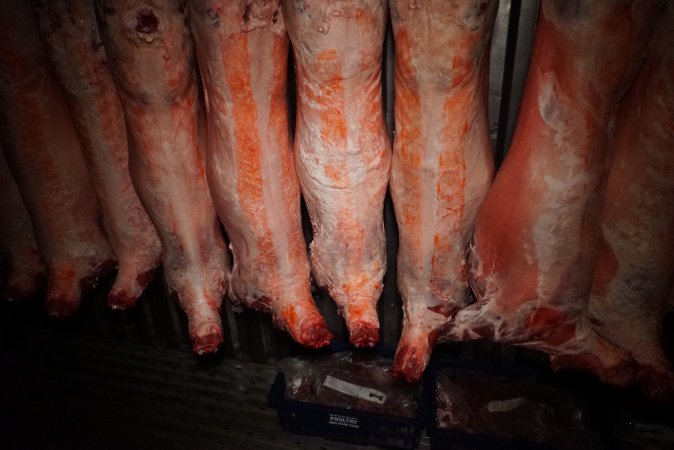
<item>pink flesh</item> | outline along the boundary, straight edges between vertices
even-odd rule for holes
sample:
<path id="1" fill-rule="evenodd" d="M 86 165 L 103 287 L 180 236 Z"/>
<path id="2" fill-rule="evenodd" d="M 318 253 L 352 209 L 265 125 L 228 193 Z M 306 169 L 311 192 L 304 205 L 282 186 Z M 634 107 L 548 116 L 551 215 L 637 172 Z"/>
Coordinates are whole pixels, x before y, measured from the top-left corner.
<path id="1" fill-rule="evenodd" d="M 52 65 L 59 80 L 65 91 L 83 146 L 83 152 L 102 211 L 104 227 L 119 264 L 117 278 L 108 296 L 108 304 L 114 309 L 126 309 L 133 306 L 152 278 L 152 274 L 161 261 L 161 245 L 156 230 L 140 202 L 132 184 L 128 166 L 128 146 L 122 106 L 107 63 L 104 49 L 100 41 L 93 4 L 90 0 L 54 0 L 42 3 L 38 10 L 42 33 Z"/>
<path id="2" fill-rule="evenodd" d="M 603 183 L 607 132 L 620 95 L 637 64 L 647 33 L 651 29 L 658 2 L 646 0 L 575 1 L 543 0 L 529 75 L 514 139 L 508 155 L 478 214 L 470 256 L 472 260 L 471 280 L 478 302 L 457 313 L 447 336 L 454 339 L 485 338 L 532 347 L 551 353 L 553 361 L 596 372 L 605 381 L 622 384 L 632 376 L 630 356 L 605 342 L 592 329 L 587 318 L 587 308 L 598 235 L 598 220 Z"/>
<path id="3" fill-rule="evenodd" d="M 278 0 L 264 0 L 246 4 L 224 0 L 197 0 L 192 3 L 191 23 L 208 103 L 209 146 L 207 160 L 207 176 L 216 208 L 227 230 L 234 259 L 229 288 L 231 298 L 249 307 L 272 312 L 276 326 L 288 331 L 297 342 L 315 348 L 327 345 L 332 337 L 311 296 L 307 253 L 300 220 L 300 189 L 293 165 L 287 122 L 286 85 L 288 47 L 284 24 Z"/>
<path id="4" fill-rule="evenodd" d="M 465 256 L 476 213 L 492 180 L 493 166 L 488 130 L 486 88 L 489 42 L 498 2 L 481 0 L 465 1 L 458 4 L 439 0 L 423 3 L 413 0 L 392 0 L 390 4 L 396 43 L 395 98 L 396 135 L 390 186 L 400 235 L 398 259 L 398 281 L 404 304 L 403 331 L 392 370 L 410 381 L 419 380 L 426 366 L 437 336 L 456 310 L 466 306 L 468 285 Z"/>
<path id="5" fill-rule="evenodd" d="M 97 14 L 102 23 L 101 34 L 123 104 L 130 145 L 129 165 L 134 186 L 159 233 L 162 244 L 164 273 L 170 291 L 176 295 L 189 320 L 189 328 L 195 353 L 214 352 L 222 342 L 220 308 L 226 285 L 229 262 L 212 201 L 208 190 L 203 159 L 205 141 L 194 61 L 192 40 L 186 23 L 186 3 L 160 0 L 149 3 L 141 0 L 98 1 Z"/>
<path id="6" fill-rule="evenodd" d="M 352 343 L 358 346 L 372 346 L 379 340 L 376 304 L 383 287 L 383 276 L 386 269 L 383 205 L 390 168 L 390 146 L 383 116 L 381 92 L 381 62 L 387 6 L 380 0 L 348 0 L 337 3 L 327 0 L 309 0 L 302 2 L 283 0 L 282 5 L 286 25 L 294 50 L 297 73 L 298 104 L 295 143 L 295 165 L 313 227 L 311 254 L 312 273 L 317 283 L 327 288 L 345 318 Z"/>
<path id="7" fill-rule="evenodd" d="M 99 209 L 81 152 L 81 145 L 73 124 L 64 96 L 46 64 L 46 56 L 41 42 L 31 3 L 20 0 L 0 2 L 0 110 L 1 134 L 6 157 L 21 193 L 32 221 L 41 256 L 48 268 L 48 288 L 46 306 L 51 316 L 67 316 L 78 308 L 84 283 L 92 281 L 104 270 L 114 265 L 114 255 L 99 224 Z"/>
<path id="8" fill-rule="evenodd" d="M 41 286 L 44 281 L 45 267 L 40 257 L 31 221 L 18 189 L 7 164 L 0 145 L 0 210 L 3 214 L 2 225 L 0 229 L 0 257 L 4 264 L 4 276 L 2 288 L 2 295 L 9 301 L 16 301 L 23 300 L 33 295 Z"/>
<path id="9" fill-rule="evenodd" d="M 668 297 L 674 274 L 674 41 L 671 34 L 674 24 L 674 5 L 669 4 L 660 20 L 658 31 L 653 36 L 646 61 L 628 96 L 622 104 L 617 123 L 617 130 L 612 147 L 614 152 L 601 219 L 602 236 L 595 270 L 589 313 L 595 329 L 606 339 L 629 352 L 641 366 L 639 374 L 648 392 L 654 397 L 674 397 L 674 374 L 660 344 L 660 332 L 661 322 L 668 307 Z"/>

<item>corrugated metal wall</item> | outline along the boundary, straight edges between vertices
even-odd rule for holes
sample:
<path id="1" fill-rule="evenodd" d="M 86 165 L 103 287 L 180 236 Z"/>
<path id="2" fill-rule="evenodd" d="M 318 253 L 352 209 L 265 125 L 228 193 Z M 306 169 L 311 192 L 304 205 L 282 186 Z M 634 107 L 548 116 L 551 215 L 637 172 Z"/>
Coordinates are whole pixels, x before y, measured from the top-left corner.
<path id="1" fill-rule="evenodd" d="M 173 299 L 169 299 L 160 274 L 148 289 L 135 310 L 127 312 L 115 312 L 107 310 L 102 292 L 107 291 L 111 280 L 101 281 L 98 292 L 91 293 L 75 317 L 64 322 L 55 322 L 46 318 L 38 304 L 12 311 L 12 315 L 23 318 L 27 326 L 54 329 L 63 334 L 85 336 L 99 335 L 113 340 L 147 344 L 159 347 L 179 348 L 189 352 L 191 347 L 184 315 Z M 496 163 L 500 164 L 511 139 L 528 66 L 538 8 L 538 0 L 501 0 L 493 34 L 490 65 L 489 96 L 489 123 Z M 237 314 L 227 306 L 223 308 L 223 323 L 225 330 L 224 356 L 242 360 L 274 364 L 279 358 L 300 350 L 284 332 L 273 329 L 269 315 L 247 310 Z M 388 270 L 385 277 L 383 294 L 378 304 L 381 340 L 384 345 L 395 346 L 401 331 L 402 303 L 396 284 L 396 258 L 398 247 L 398 235 L 391 199 L 387 197 L 384 211 L 387 240 Z M 387 124 L 392 137 L 394 136 L 393 104 L 393 81 L 394 47 L 392 32 L 389 25 L 386 39 L 383 66 L 383 89 Z M 318 289 L 315 293 L 316 302 L 332 331 L 340 341 L 348 338 L 343 320 L 337 313 L 336 307 L 326 292 Z M 503 357 L 501 347 L 485 342 L 478 344 L 468 343 L 459 345 L 461 352 L 497 353 Z M 294 117 L 294 80 L 291 73 L 289 90 L 290 116 Z M 305 234 L 309 237 L 312 229 L 303 210 Z"/>

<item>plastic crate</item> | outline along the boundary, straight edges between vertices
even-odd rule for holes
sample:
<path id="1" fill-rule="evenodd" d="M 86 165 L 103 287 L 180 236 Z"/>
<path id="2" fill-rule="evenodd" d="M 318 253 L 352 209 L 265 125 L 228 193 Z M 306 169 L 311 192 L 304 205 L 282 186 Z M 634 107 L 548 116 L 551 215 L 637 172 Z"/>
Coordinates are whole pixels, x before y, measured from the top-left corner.
<path id="1" fill-rule="evenodd" d="M 478 435 L 470 435 L 452 432 L 447 430 L 437 429 L 434 432 L 428 431 L 431 443 L 431 449 L 454 450 L 553 450 L 554 447 L 546 445 L 511 439 L 504 439 Z"/>
<path id="2" fill-rule="evenodd" d="M 439 370 L 449 368 L 464 371 L 474 371 L 510 377 L 523 376 L 531 376 L 546 382 L 551 382 L 551 377 L 549 372 L 538 367 L 524 366 L 514 366 L 476 361 L 471 361 L 452 359 L 441 359 L 434 359 L 428 370 L 429 374 L 424 383 L 424 402 L 428 410 L 427 432 L 431 443 L 431 449 L 444 450 L 556 450 L 555 444 L 539 443 L 516 439 L 465 433 L 447 428 L 441 428 L 437 426 L 437 416 L 436 381 Z"/>
<path id="3" fill-rule="evenodd" d="M 424 407 L 420 401 L 415 419 L 371 413 L 350 409 L 296 401 L 285 398 L 286 382 L 284 374 L 279 371 L 268 394 L 269 405 L 277 410 L 282 431 L 305 435 L 317 436 L 330 440 L 340 441 L 364 445 L 372 445 L 390 448 L 412 449 L 418 447 L 421 431 L 425 423 Z"/>

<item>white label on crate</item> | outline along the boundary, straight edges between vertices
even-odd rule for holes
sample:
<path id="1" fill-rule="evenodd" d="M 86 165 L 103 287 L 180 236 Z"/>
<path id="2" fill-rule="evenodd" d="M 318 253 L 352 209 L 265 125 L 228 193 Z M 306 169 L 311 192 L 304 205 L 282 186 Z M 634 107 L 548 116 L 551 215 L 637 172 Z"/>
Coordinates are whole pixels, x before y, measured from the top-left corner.
<path id="1" fill-rule="evenodd" d="M 387 398 L 386 394 L 378 390 L 373 389 L 347 382 L 328 375 L 327 375 L 323 383 L 323 385 L 327 387 L 350 396 L 356 397 L 375 403 L 384 404 Z"/>
<path id="2" fill-rule="evenodd" d="M 508 412 L 513 410 L 519 407 L 528 401 L 523 397 L 512 398 L 512 399 L 496 401 L 492 401 L 487 404 L 487 410 L 490 412 Z"/>
<path id="3" fill-rule="evenodd" d="M 329 413 L 329 425 L 335 425 L 359 429 L 358 419 L 354 417 L 347 416 Z"/>

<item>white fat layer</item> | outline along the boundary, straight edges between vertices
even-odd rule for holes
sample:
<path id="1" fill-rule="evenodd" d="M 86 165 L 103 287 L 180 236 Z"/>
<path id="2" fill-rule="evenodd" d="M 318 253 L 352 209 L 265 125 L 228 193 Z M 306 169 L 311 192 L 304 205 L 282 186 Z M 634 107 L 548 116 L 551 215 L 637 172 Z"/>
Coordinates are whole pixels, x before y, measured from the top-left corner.
<path id="1" fill-rule="evenodd" d="M 421 257 L 419 261 L 420 267 L 415 268 L 421 274 L 419 281 L 422 285 L 431 286 L 432 262 L 435 251 L 435 244 L 434 240 L 435 232 L 436 211 L 438 210 L 438 202 L 436 191 L 440 175 L 436 169 L 426 173 L 422 185 L 419 201 L 421 205 L 420 248 Z M 444 98 L 432 90 L 423 88 L 419 93 L 421 109 L 429 115 L 423 114 L 427 120 L 422 120 L 419 125 L 424 142 L 424 151 L 421 156 L 423 167 L 437 168 L 439 164 L 439 156 L 437 147 L 433 149 L 434 143 L 439 142 L 444 142 L 444 136 L 442 136 L 442 127 L 437 118 L 444 115 L 443 102 Z"/>
<path id="2" fill-rule="evenodd" d="M 344 110 L 343 113 L 346 124 L 346 153 L 356 155 L 364 150 L 360 148 L 358 140 L 360 136 L 360 123 L 356 120 L 349 120 L 349 118 L 358 117 L 362 115 L 360 102 L 354 101 L 357 97 L 359 89 L 362 89 L 360 79 L 354 83 L 352 79 L 344 79 L 342 83 L 343 91 Z M 357 185 L 363 177 L 363 170 L 366 169 L 362 164 L 355 164 L 352 158 L 343 158 L 346 165 L 346 172 L 340 175 L 347 179 L 346 184 L 349 186 Z M 361 53 L 360 43 L 358 39 L 347 39 L 342 48 L 343 55 L 348 55 L 348 60 L 360 61 Z M 352 20 L 346 20 L 343 24 L 346 36 L 356 35 L 360 32 L 354 25 Z M 342 70 L 344 73 L 344 68 L 342 65 Z"/>
<path id="3" fill-rule="evenodd" d="M 249 33 L 248 42 L 248 52 L 250 64 L 249 71 L 254 100 L 257 108 L 257 129 L 261 146 L 259 155 L 263 182 L 264 208 L 276 255 L 280 281 L 292 281 L 294 275 L 289 256 L 287 235 L 288 237 L 291 227 L 288 216 L 290 212 L 285 210 L 285 205 L 283 185 L 291 180 L 280 180 L 281 168 L 280 146 L 274 141 L 276 137 L 270 124 L 271 110 L 271 97 L 266 87 L 273 86 L 273 72 L 269 62 L 276 60 L 272 54 L 274 35 L 270 27 L 262 27 Z"/>
<path id="4" fill-rule="evenodd" d="M 73 2 L 67 13 L 63 5 L 56 2 L 38 10 L 41 25 L 45 35 L 45 42 L 55 72 L 71 103 L 73 115 L 82 139 L 84 155 L 103 214 L 103 222 L 110 242 L 120 261 L 120 270 L 114 288 L 131 289 L 137 274 L 153 268 L 157 263 L 161 249 L 155 230 L 140 202 L 132 185 L 128 167 L 128 147 L 122 107 L 112 76 L 106 63 L 105 51 L 101 46 L 94 11 L 91 2 Z M 54 29 L 48 29 L 52 19 L 60 22 L 62 26 Z"/>
<path id="5" fill-rule="evenodd" d="M 461 277 L 465 263 L 464 252 L 475 215 L 490 183 L 492 174 L 484 99 L 481 95 L 481 64 L 485 63 L 488 38 L 496 7 L 496 2 L 465 2 L 460 5 L 437 2 L 422 8 L 420 2 L 414 6 L 403 1 L 392 3 L 393 26 L 396 34 L 404 30 L 413 50 L 409 60 L 402 62 L 403 66 L 409 66 L 410 73 L 400 77 L 399 83 L 407 83 L 418 92 L 420 107 L 418 123 L 397 123 L 398 127 L 418 127 L 423 140 L 421 154 L 421 172 L 413 175 L 421 178 L 421 191 L 419 197 L 414 199 L 421 207 L 419 215 L 420 224 L 400 232 L 411 236 L 410 242 L 402 236 L 399 263 L 399 276 L 406 311 L 415 316 L 410 321 L 417 327 L 424 326 L 423 322 L 442 324 L 447 321 L 441 315 L 429 312 L 427 307 L 445 303 L 458 305 L 462 302 L 466 286 Z M 468 106 L 470 110 L 458 110 L 448 113 L 446 103 L 452 96 L 463 97 L 469 89 L 474 99 Z M 404 177 L 394 172 L 392 190 L 394 197 L 409 195 L 401 184 Z M 451 241 L 450 255 L 436 248 L 435 235 Z M 465 120 L 468 128 L 463 136 L 457 135 L 455 122 Z M 473 67 L 463 65 L 457 70 L 456 58 L 467 57 L 472 59 Z M 458 44 L 476 38 L 467 55 L 464 49 L 458 50 Z M 450 167 L 441 167 L 442 158 L 452 159 L 459 163 Z M 491 9 L 476 15 L 482 5 Z M 450 196 L 449 201 L 437 195 L 439 190 L 442 196 Z M 433 259 L 437 262 L 433 271 Z"/>
<path id="6" fill-rule="evenodd" d="M 283 22 L 271 23 L 272 2 L 255 4 L 251 13 L 258 17 L 252 25 L 244 23 L 242 16 L 242 5 L 229 4 L 217 15 L 218 25 L 206 14 L 205 8 L 195 7 L 192 11 L 192 26 L 195 34 L 201 67 L 211 104 L 209 115 L 210 151 L 208 171 L 213 196 L 230 238 L 234 263 L 229 287 L 232 299 L 248 304 L 264 296 L 272 300 L 270 306 L 275 309 L 282 306 L 277 300 L 294 301 L 298 295 L 309 295 L 309 283 L 306 263 L 291 261 L 288 236 L 299 231 L 299 210 L 286 211 L 287 195 L 295 195 L 294 180 L 282 178 L 282 161 L 292 155 L 279 153 L 288 150 L 288 142 L 276 142 L 277 136 L 270 120 L 273 115 L 271 94 L 275 87 L 274 65 L 285 56 L 274 54 L 274 42 L 283 32 Z M 242 204 L 246 194 L 239 191 L 239 184 L 247 177 L 258 174 L 245 173 L 238 161 L 243 141 L 238 139 L 236 127 L 243 125 L 235 121 L 236 108 L 240 108 L 239 101 L 244 101 L 253 107 L 253 114 L 247 119 L 255 122 L 245 124 L 253 139 L 259 139 L 260 147 L 247 149 L 259 164 L 262 198 L 252 204 Z M 252 98 L 238 99 L 240 93 L 231 91 L 226 78 L 245 70 L 245 76 L 250 85 Z M 247 52 L 248 67 L 230 67 L 227 57 L 229 47 L 244 42 L 244 32 L 247 48 L 236 48 L 231 50 Z M 269 255 L 261 253 L 260 240 L 269 238 L 273 247 Z M 270 285 L 271 278 L 278 278 L 280 284 Z"/>
<path id="7" fill-rule="evenodd" d="M 590 314 L 606 325 L 601 327 L 601 332 L 614 342 L 631 351 L 639 361 L 655 363 L 664 361 L 664 356 L 658 345 L 659 323 L 666 309 L 668 284 L 672 278 L 674 259 L 670 250 L 674 240 L 671 233 L 674 228 L 674 213 L 671 208 L 671 200 L 674 189 L 674 179 L 668 171 L 667 159 L 672 160 L 671 148 L 659 148 L 651 143 L 646 136 L 640 134 L 636 148 L 619 148 L 616 157 L 622 162 L 628 152 L 642 152 L 648 160 L 647 167 L 634 167 L 635 172 L 627 171 L 622 167 L 614 172 L 629 178 L 607 205 L 602 228 L 604 239 L 618 262 L 617 274 L 609 284 L 605 298 L 592 300 Z"/>
<path id="8" fill-rule="evenodd" d="M 670 367 L 660 345 L 660 322 L 668 307 L 671 284 L 674 279 L 674 212 L 671 205 L 674 194 L 674 179 L 672 175 L 674 134 L 669 126 L 674 119 L 674 91 L 667 81 L 674 66 L 671 26 L 674 22 L 674 8 L 667 4 L 659 20 L 660 24 L 650 41 L 648 62 L 642 70 L 621 108 L 615 140 L 615 151 L 608 182 L 607 197 L 602 214 L 602 234 L 607 247 L 599 256 L 617 264 L 615 275 L 607 285 L 594 290 L 590 305 L 590 315 L 597 322 L 600 333 L 627 350 L 642 364 Z M 599 259 L 600 268 L 607 261 Z"/>
<path id="9" fill-rule="evenodd" d="M 189 316 L 191 332 L 195 321 L 214 313 L 205 300 L 218 304 L 220 298 L 223 272 L 226 262 L 221 239 L 215 231 L 215 216 L 201 168 L 196 164 L 198 151 L 197 112 L 198 105 L 194 70 L 191 59 L 192 44 L 184 24 L 184 15 L 176 9 L 165 11 L 162 5 L 139 7 L 151 9 L 161 23 L 161 39 L 155 39 L 150 43 L 142 42 L 125 26 L 124 18 L 134 10 L 134 5 L 119 4 L 119 14 L 105 16 L 106 26 L 101 28 L 123 106 L 130 140 L 129 169 L 139 195 L 162 239 L 164 271 L 171 291 L 178 293 L 181 304 Z M 184 82 L 171 84 L 169 76 Z M 167 60 L 164 56 L 166 51 L 176 57 Z"/>
<path id="10" fill-rule="evenodd" d="M 189 284 L 197 286 L 204 286 L 208 284 L 206 278 L 209 274 L 204 273 L 202 251 L 199 237 L 203 232 L 202 228 L 209 225 L 200 220 L 194 220 L 199 217 L 203 218 L 204 214 L 190 214 L 187 210 L 198 207 L 190 193 L 194 194 L 196 189 L 192 184 L 197 176 L 193 173 L 199 169 L 195 166 L 188 169 L 193 172 L 189 178 L 175 177 L 171 183 L 162 183 L 160 195 L 170 200 L 171 217 L 161 217 L 160 221 L 172 220 L 174 225 L 172 232 L 176 237 L 178 242 L 173 244 L 168 252 L 180 251 L 181 267 L 174 267 L 176 272 L 184 271 Z M 180 123 L 189 120 L 197 120 L 194 110 L 187 110 L 185 116 L 176 124 L 171 121 L 165 124 L 165 131 L 172 130 L 174 134 L 168 133 L 168 137 L 157 141 L 161 143 L 162 151 L 167 161 L 173 161 L 167 169 L 166 175 L 170 176 L 184 169 L 183 163 L 176 165 L 175 161 L 195 161 L 196 144 L 192 139 L 189 131 L 181 128 Z M 177 158 L 178 149 L 183 149 L 183 158 Z M 183 278 L 176 273 L 172 273 L 171 277 Z M 194 292 L 201 292 L 198 288 Z"/>
<path id="11" fill-rule="evenodd" d="M 592 144 L 588 141 L 587 130 L 581 114 L 574 108 L 570 99 L 560 92 L 560 86 L 554 73 L 548 72 L 540 75 L 539 113 L 552 134 L 555 151 L 558 156 L 554 162 L 543 160 L 538 167 L 531 168 L 535 173 L 542 174 L 542 180 L 546 186 L 541 203 L 544 207 L 532 229 L 534 249 L 539 268 L 537 294 L 539 299 L 550 299 L 567 274 L 567 269 L 576 263 L 581 244 L 583 213 L 598 184 L 598 176 L 589 171 L 582 149 Z M 571 288 L 571 295 L 576 292 Z"/>
<path id="12" fill-rule="evenodd" d="M 240 174 L 236 162 L 236 155 L 240 150 L 234 137 L 235 127 L 233 110 L 234 94 L 230 91 L 226 82 L 226 73 L 222 70 L 221 39 L 227 39 L 221 33 L 222 27 L 236 27 L 238 23 L 224 22 L 218 30 L 213 29 L 214 25 L 203 17 L 203 13 L 192 10 L 192 15 L 194 35 L 200 60 L 211 62 L 200 65 L 210 104 L 208 116 L 209 149 L 207 159 L 207 166 L 210 189 L 221 219 L 225 223 L 232 242 L 231 246 L 233 259 L 232 275 L 239 273 L 241 262 L 238 260 L 242 252 L 237 243 L 242 241 L 235 233 L 239 232 L 230 225 L 235 224 L 235 218 L 241 216 L 242 210 L 237 186 Z M 251 242 L 244 252 L 257 253 L 256 242 Z M 226 21 L 231 19 L 230 14 L 221 13 L 221 20 Z"/>
<path id="13" fill-rule="evenodd" d="M 371 121 L 369 102 L 381 102 L 380 68 L 373 57 L 380 49 L 375 43 L 382 40 L 384 11 L 380 2 L 349 2 L 334 9 L 323 3 L 306 3 L 302 8 L 290 1 L 284 1 L 285 22 L 296 52 L 299 98 L 295 154 L 297 171 L 314 229 L 314 240 L 311 245 L 312 271 L 319 285 L 326 286 L 337 303 L 344 307 L 348 301 L 343 286 L 365 279 L 373 281 L 360 289 L 358 293 L 362 300 L 371 301 L 379 297 L 385 265 L 385 250 L 382 209 L 390 158 L 383 118 L 380 113 L 381 128 L 376 131 L 362 125 L 365 120 Z M 345 142 L 321 135 L 323 113 L 342 116 L 346 127 Z M 363 8 L 365 14 L 374 15 L 380 20 L 377 28 L 364 28 L 351 14 L 357 8 Z M 335 50 L 342 74 L 332 74 L 332 61 L 317 62 L 317 54 L 323 50 Z M 330 73 L 330 81 L 340 81 L 340 92 L 331 91 L 331 84 L 324 84 L 325 70 Z M 325 168 L 340 170 L 338 177 L 330 177 Z M 366 60 L 372 64 L 365 70 L 362 64 Z"/>

